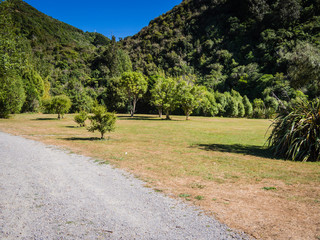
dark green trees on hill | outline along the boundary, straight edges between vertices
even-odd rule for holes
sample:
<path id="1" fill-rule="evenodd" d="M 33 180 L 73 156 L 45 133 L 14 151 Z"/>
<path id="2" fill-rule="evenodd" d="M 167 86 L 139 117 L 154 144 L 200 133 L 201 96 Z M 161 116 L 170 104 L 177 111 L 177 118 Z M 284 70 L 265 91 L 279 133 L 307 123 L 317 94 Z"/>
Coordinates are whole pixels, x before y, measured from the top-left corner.
<path id="1" fill-rule="evenodd" d="M 297 0 L 256 0 L 252 1 L 242 0 L 237 1 L 231 0 L 185 0 L 169 12 L 151 21 L 149 25 L 134 36 L 124 39 L 123 44 L 130 53 L 131 58 L 136 60 L 133 63 L 134 69 L 140 70 L 147 74 L 151 74 L 160 68 L 173 75 L 182 75 L 191 70 L 199 76 L 199 83 L 212 90 L 217 90 L 221 92 L 235 90 L 248 97 L 252 100 L 256 98 L 264 98 L 263 93 L 266 88 L 283 88 L 295 87 L 296 78 L 298 78 L 308 95 L 314 97 L 320 94 L 319 89 L 313 89 L 310 83 L 316 81 L 317 76 L 313 75 L 319 63 L 317 58 L 320 47 L 320 2 L 316 0 L 301 1 Z M 270 80 L 266 81 L 265 74 L 272 75 L 274 79 L 279 74 L 283 74 L 281 81 Z M 278 92 L 280 98 L 285 98 Z M 300 62 L 295 61 L 299 58 Z"/>
<path id="2" fill-rule="evenodd" d="M 143 29 L 136 35 L 117 42 L 115 38 L 110 39 L 98 33 L 85 32 L 47 16 L 21 0 L 0 1 L 0 54 L 0 117 L 8 117 L 10 113 L 42 111 L 48 107 L 53 97 L 65 94 L 71 101 L 70 112 L 91 111 L 95 101 L 105 106 L 111 111 L 147 113 L 164 112 L 169 119 L 171 114 L 196 114 L 210 116 L 243 117 L 273 117 L 281 100 L 283 105 L 299 96 L 313 98 L 320 96 L 319 80 L 320 50 L 320 14 L 319 0 L 238 0 L 185 0 L 170 11 L 151 21 L 148 27 Z M 133 79 L 133 75 L 145 80 L 138 94 L 133 94 L 138 88 L 131 88 L 128 79 Z M 193 76 L 194 81 L 182 87 L 182 78 Z"/>
<path id="3" fill-rule="evenodd" d="M 9 114 L 19 112 L 25 100 L 25 94 L 22 81 L 20 67 L 22 63 L 22 58 L 21 47 L 19 44 L 20 38 L 15 34 L 14 30 L 15 30 L 13 22 L 10 15 L 6 9 L 7 6 L 11 6 L 9 2 L 4 3 L 0 2 L 0 70 L 0 117 L 5 118 L 9 117 Z"/>

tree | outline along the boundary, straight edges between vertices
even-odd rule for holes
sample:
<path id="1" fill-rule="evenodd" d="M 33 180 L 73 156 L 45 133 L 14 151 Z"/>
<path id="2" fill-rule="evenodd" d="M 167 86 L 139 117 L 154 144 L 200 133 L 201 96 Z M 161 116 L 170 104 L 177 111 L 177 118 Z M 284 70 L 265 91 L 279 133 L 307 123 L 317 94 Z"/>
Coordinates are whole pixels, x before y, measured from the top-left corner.
<path id="1" fill-rule="evenodd" d="M 23 86 L 21 79 L 19 76 L 11 76 L 5 75 L 0 78 L 0 118 L 8 118 L 10 113 L 15 113 L 19 112 L 23 104 L 25 97 Z"/>
<path id="2" fill-rule="evenodd" d="M 170 115 L 170 111 L 172 111 L 176 108 L 177 104 L 177 82 L 172 78 L 167 78 L 159 76 L 158 76 L 155 83 L 153 87 L 150 91 L 151 95 L 151 104 L 155 106 L 156 106 L 159 112 L 159 117 L 162 117 L 163 110 L 166 114 L 166 119 L 169 120 L 170 118 L 169 113 Z"/>
<path id="3" fill-rule="evenodd" d="M 178 85 L 178 90 L 179 102 L 185 114 L 186 118 L 186 120 L 189 120 L 189 116 L 191 115 L 193 110 L 198 107 L 199 107 L 205 95 L 206 90 L 204 86 L 201 87 L 196 85 L 195 86 L 193 82 L 188 82 L 182 79 L 181 79 Z"/>
<path id="4" fill-rule="evenodd" d="M 219 107 L 216 101 L 216 99 L 214 93 L 207 91 L 206 92 L 204 96 L 203 100 L 201 103 L 201 108 L 205 116 L 214 116 L 218 114 L 219 112 Z"/>
<path id="5" fill-rule="evenodd" d="M 22 77 L 24 83 L 24 87 L 26 96 L 26 100 L 22 108 L 23 113 L 24 112 L 33 112 L 38 110 L 41 105 L 41 100 L 44 94 L 44 82 L 41 77 L 34 69 L 30 68 L 26 68 L 23 72 Z"/>
<path id="6" fill-rule="evenodd" d="M 53 97 L 50 104 L 50 107 L 53 112 L 58 114 L 58 119 L 61 119 L 61 116 L 63 119 L 63 115 L 68 112 L 71 106 L 71 100 L 65 95 L 59 95 L 54 97 Z"/>
<path id="7" fill-rule="evenodd" d="M 252 113 L 253 118 L 264 118 L 265 116 L 265 110 L 266 108 L 264 103 L 262 99 L 254 99 L 253 104 L 253 115 Z"/>
<path id="8" fill-rule="evenodd" d="M 131 117 L 133 117 L 136 110 L 136 105 L 139 99 L 142 98 L 143 94 L 147 91 L 148 84 L 144 77 L 142 73 L 138 72 L 126 72 L 122 74 L 119 84 L 121 88 L 126 94 L 129 101 L 129 104 Z"/>
<path id="9" fill-rule="evenodd" d="M 93 110 L 93 116 L 88 117 L 91 121 L 91 125 L 88 127 L 88 131 L 93 132 L 97 130 L 101 133 L 101 139 L 104 139 L 104 135 L 106 132 L 110 132 L 115 130 L 115 126 L 116 122 L 117 119 L 115 114 L 113 113 L 107 112 L 107 110 L 104 106 L 98 105 Z"/>
<path id="10" fill-rule="evenodd" d="M 84 127 L 86 125 L 85 122 L 87 120 L 88 116 L 87 112 L 83 111 L 82 111 L 74 117 L 74 121 L 80 125 L 80 127 Z"/>
<path id="11" fill-rule="evenodd" d="M 320 50 L 316 47 L 311 44 L 307 43 L 298 43 L 293 52 L 286 55 L 286 57 L 290 65 L 288 71 L 289 75 L 291 78 L 291 85 L 298 88 L 305 86 L 308 84 L 319 85 L 320 81 Z"/>
<path id="12" fill-rule="evenodd" d="M 253 112 L 253 108 L 251 103 L 246 95 L 243 98 L 243 103 L 245 111 L 245 116 L 247 117 L 251 117 L 251 116 Z"/>
<path id="13" fill-rule="evenodd" d="M 19 67 L 22 65 L 21 62 L 23 58 L 20 51 L 20 38 L 14 32 L 14 27 L 11 16 L 6 10 L 12 3 L 9 1 L 4 2 L 0 1 L 0 118 L 8 118 L 9 114 L 19 112 L 25 100 L 25 95 L 23 87 L 23 83 L 20 75 L 20 71 Z"/>
<path id="14" fill-rule="evenodd" d="M 230 92 L 225 92 L 224 94 L 226 97 L 226 101 L 227 103 L 225 107 L 225 111 L 224 116 L 227 117 L 237 117 L 239 113 L 239 110 L 238 103 L 237 99 L 230 94 Z"/>

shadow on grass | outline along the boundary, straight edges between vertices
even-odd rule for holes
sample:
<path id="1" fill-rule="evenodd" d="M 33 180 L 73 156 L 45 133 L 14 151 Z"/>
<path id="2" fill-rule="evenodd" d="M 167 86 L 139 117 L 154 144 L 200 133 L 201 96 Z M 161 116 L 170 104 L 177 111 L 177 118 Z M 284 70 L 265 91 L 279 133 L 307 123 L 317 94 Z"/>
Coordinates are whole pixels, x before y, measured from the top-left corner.
<path id="1" fill-rule="evenodd" d="M 248 155 L 273 159 L 275 159 L 272 152 L 268 149 L 266 147 L 250 145 L 234 144 L 230 145 L 226 144 L 199 144 L 191 146 L 193 147 L 197 147 L 203 150 L 210 151 L 215 151 L 233 153 Z"/>
<path id="2" fill-rule="evenodd" d="M 132 117 L 128 116 L 118 116 L 119 119 L 126 120 L 140 120 L 155 121 L 166 121 L 166 119 L 157 117 L 145 116 L 136 116 Z M 176 120 L 167 120 L 170 121 L 178 121 Z"/>
<path id="3" fill-rule="evenodd" d="M 38 118 L 34 119 L 31 120 L 35 121 L 43 121 L 56 120 L 58 121 L 60 119 L 56 118 Z"/>
<path id="4" fill-rule="evenodd" d="M 76 128 L 81 128 L 78 126 L 64 126 L 67 128 L 73 128 L 71 129 Z"/>
<path id="5" fill-rule="evenodd" d="M 107 139 L 103 139 L 95 137 L 71 137 L 69 138 L 60 138 L 61 140 L 74 141 L 103 141 Z"/>

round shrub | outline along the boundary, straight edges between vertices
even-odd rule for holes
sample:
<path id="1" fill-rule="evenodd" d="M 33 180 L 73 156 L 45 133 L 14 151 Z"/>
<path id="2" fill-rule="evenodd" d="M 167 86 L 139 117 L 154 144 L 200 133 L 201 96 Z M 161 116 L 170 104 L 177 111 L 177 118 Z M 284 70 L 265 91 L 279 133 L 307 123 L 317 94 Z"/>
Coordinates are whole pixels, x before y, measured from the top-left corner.
<path id="1" fill-rule="evenodd" d="M 85 122 L 87 120 L 88 116 L 87 112 L 83 111 L 82 111 L 74 117 L 74 121 L 80 125 L 80 127 L 84 127 L 86 125 Z"/>

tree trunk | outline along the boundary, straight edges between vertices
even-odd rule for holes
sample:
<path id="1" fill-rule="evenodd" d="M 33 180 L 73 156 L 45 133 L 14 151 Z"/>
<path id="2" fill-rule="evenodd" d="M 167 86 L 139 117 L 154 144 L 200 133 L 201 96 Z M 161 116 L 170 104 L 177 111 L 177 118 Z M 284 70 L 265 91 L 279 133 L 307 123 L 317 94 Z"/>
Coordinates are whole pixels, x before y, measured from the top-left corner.
<path id="1" fill-rule="evenodd" d="M 131 117 L 133 117 L 135 112 L 136 106 L 137 101 L 135 97 L 133 100 L 133 103 L 131 111 Z"/>
<path id="2" fill-rule="evenodd" d="M 190 112 L 189 111 L 185 109 L 185 111 L 184 111 L 186 116 L 186 120 L 189 120 Z"/>
<path id="3" fill-rule="evenodd" d="M 171 120 L 169 113 L 169 111 L 167 111 L 166 114 L 166 120 Z"/>
<path id="4" fill-rule="evenodd" d="M 159 118 L 162 118 L 162 109 L 160 107 L 158 110 L 159 114 Z"/>
<path id="5" fill-rule="evenodd" d="M 105 133 L 101 132 L 101 139 L 104 139 L 104 134 Z"/>
<path id="6" fill-rule="evenodd" d="M 58 118 L 60 121 L 61 118 L 60 113 L 58 113 Z"/>

